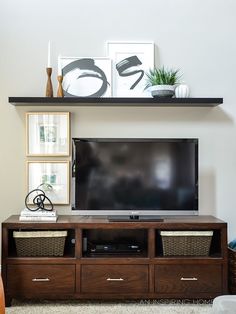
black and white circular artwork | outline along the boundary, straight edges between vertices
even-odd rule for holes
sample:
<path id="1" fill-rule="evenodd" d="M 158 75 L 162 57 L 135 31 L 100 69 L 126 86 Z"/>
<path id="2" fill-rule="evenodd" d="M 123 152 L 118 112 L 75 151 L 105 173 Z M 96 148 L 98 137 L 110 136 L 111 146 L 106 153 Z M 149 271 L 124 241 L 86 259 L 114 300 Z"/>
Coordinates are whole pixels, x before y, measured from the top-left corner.
<path id="1" fill-rule="evenodd" d="M 111 60 L 108 58 L 81 58 L 61 57 L 61 61 L 63 80 L 63 88 L 65 97 L 111 97 Z"/>

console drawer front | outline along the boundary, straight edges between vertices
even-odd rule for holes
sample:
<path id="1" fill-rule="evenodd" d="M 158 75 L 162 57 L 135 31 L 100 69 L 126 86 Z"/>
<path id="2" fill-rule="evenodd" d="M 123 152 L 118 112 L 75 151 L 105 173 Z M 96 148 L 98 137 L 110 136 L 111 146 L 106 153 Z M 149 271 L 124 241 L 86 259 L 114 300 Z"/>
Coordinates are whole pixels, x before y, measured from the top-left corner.
<path id="1" fill-rule="evenodd" d="M 222 291 L 222 285 L 221 278 L 222 274 L 221 269 L 221 265 L 197 265 L 155 265 L 155 291 L 158 293 L 183 293 L 187 296 L 196 293 L 218 293 Z"/>
<path id="2" fill-rule="evenodd" d="M 57 293 L 70 294 L 75 292 L 75 265 L 7 265 L 7 287 L 8 293 L 13 294 L 11 295 L 30 297 L 49 296 L 49 297 Z"/>
<path id="3" fill-rule="evenodd" d="M 81 289 L 82 293 L 117 293 L 115 294 L 139 293 L 148 292 L 148 265 L 83 265 L 82 268 L 81 285 Z"/>

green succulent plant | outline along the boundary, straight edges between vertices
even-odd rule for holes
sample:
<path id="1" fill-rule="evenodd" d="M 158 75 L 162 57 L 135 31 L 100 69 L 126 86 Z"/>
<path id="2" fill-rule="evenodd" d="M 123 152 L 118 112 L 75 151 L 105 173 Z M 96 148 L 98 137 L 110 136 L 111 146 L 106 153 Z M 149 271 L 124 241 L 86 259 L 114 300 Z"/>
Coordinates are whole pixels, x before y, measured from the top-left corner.
<path id="1" fill-rule="evenodd" d="M 180 74 L 179 76 L 179 69 L 175 70 L 171 69 L 167 69 L 163 66 L 162 68 L 158 68 L 150 69 L 148 73 L 146 73 L 147 81 L 147 85 L 146 83 L 145 89 L 149 88 L 150 86 L 159 85 L 174 85 L 178 83 L 181 76 Z"/>

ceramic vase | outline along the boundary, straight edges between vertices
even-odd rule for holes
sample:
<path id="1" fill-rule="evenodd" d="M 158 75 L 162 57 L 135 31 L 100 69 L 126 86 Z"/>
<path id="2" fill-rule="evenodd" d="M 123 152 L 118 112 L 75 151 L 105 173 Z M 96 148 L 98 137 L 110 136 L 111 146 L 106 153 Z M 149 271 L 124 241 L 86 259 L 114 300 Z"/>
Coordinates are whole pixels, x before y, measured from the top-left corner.
<path id="1" fill-rule="evenodd" d="M 189 97 L 190 91 L 188 85 L 184 84 L 181 84 L 177 86 L 175 90 L 175 97 L 178 98 L 185 98 Z"/>

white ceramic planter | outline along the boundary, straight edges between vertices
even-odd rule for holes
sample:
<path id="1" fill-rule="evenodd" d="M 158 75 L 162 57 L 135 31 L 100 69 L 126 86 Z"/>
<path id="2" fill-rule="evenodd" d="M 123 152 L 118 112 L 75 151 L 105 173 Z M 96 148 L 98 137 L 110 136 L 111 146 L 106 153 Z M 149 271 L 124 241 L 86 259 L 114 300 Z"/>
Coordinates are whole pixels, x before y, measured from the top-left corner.
<path id="1" fill-rule="evenodd" d="M 154 97 L 173 97 L 175 93 L 175 85 L 153 85 L 155 86 L 151 86 L 149 90 L 151 91 L 151 95 Z"/>

